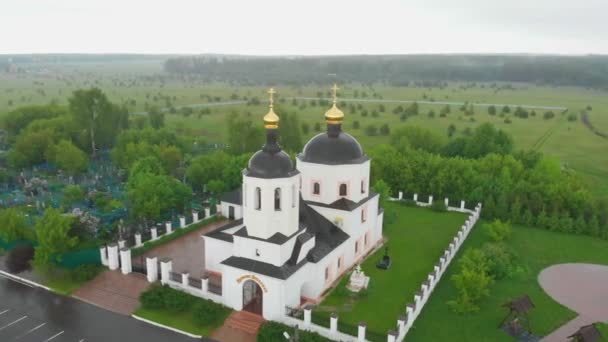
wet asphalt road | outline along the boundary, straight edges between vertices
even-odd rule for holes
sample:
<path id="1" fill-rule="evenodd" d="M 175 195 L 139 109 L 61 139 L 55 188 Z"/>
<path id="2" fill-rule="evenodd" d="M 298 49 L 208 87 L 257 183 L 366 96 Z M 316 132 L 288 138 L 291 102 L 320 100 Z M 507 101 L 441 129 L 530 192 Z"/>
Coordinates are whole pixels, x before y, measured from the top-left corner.
<path id="1" fill-rule="evenodd" d="M 15 282 L 4 277 L 0 276 L 0 342 L 16 341 L 23 342 L 73 342 L 122 341 L 129 342 L 133 341 L 154 342 L 168 341 L 173 342 L 192 342 L 198 340 L 163 329 L 152 326 L 129 317 L 113 313 L 69 297 L 62 296 L 37 288 Z"/>

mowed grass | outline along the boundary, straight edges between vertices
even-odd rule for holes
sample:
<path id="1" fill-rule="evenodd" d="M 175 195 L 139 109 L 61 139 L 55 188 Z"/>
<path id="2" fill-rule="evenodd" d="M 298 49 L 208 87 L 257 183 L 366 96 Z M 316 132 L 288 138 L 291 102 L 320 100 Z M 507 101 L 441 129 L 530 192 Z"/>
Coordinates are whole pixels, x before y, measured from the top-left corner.
<path id="1" fill-rule="evenodd" d="M 554 264 L 578 262 L 583 263 L 608 264 L 608 241 L 588 237 L 552 232 L 544 230 L 520 226 L 513 227 L 513 235 L 507 243 L 517 255 L 519 264 L 527 269 L 525 273 L 512 279 L 497 280 L 490 290 L 490 297 L 483 299 L 478 312 L 466 315 L 455 314 L 448 309 L 446 302 L 455 297 L 457 293 L 449 278 L 458 270 L 458 260 L 467 248 L 478 247 L 487 240 L 482 225 L 478 224 L 469 237 L 437 287 L 407 337 L 407 341 L 514 341 L 497 327 L 507 314 L 507 310 L 501 307 L 504 303 L 524 295 L 529 295 L 536 306 L 529 315 L 533 334 L 540 336 L 546 335 L 576 316 L 573 312 L 557 303 L 544 292 L 538 283 L 537 278 L 541 270 Z"/>
<path id="2" fill-rule="evenodd" d="M 321 318 L 325 324 L 329 324 L 329 315 L 335 311 L 339 316 L 339 322 L 356 327 L 360 321 L 365 321 L 369 331 L 382 336 L 382 341 L 386 340 L 386 333 L 395 328 L 398 319 L 405 311 L 406 305 L 413 301 L 414 295 L 420 288 L 446 248 L 466 219 L 466 215 L 450 212 L 440 213 L 424 208 L 409 207 L 392 202 L 386 204 L 384 234 L 388 239 L 389 254 L 393 260 L 391 268 L 387 270 L 376 269 L 376 263 L 384 254 L 384 247 L 369 257 L 362 265 L 363 272 L 371 278 L 369 287 L 366 295 L 353 301 L 348 290 L 344 289 L 349 275 L 345 275 L 343 280 L 338 286 L 320 305 L 319 311 L 313 311 L 316 321 Z"/>
<path id="3" fill-rule="evenodd" d="M 223 322 L 228 316 L 230 312 L 227 309 L 225 316 L 220 320 L 218 324 L 202 326 L 195 324 L 192 319 L 192 315 L 191 311 L 181 312 L 170 312 L 166 310 L 153 310 L 141 308 L 134 312 L 135 315 L 160 324 L 171 327 L 196 335 L 209 336 L 211 332 L 223 324 Z"/>

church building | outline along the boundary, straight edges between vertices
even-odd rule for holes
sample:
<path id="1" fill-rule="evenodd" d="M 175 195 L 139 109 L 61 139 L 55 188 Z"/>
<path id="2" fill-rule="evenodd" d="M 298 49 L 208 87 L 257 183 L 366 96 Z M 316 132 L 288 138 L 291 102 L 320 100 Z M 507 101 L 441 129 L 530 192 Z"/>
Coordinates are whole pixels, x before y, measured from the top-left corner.
<path id="1" fill-rule="evenodd" d="M 266 142 L 262 149 L 253 155 L 243 173 L 242 188 L 225 197 L 221 205 L 222 215 L 232 219 L 231 223 L 203 236 L 205 264 L 210 276 L 210 284 L 220 287 L 224 304 L 236 310 L 245 310 L 261 315 L 267 320 L 278 319 L 284 315 L 287 308 L 296 308 L 307 302 L 316 303 L 331 285 L 347 271 L 360 262 L 382 241 L 383 210 L 379 206 L 379 195 L 370 190 L 370 160 L 356 139 L 342 130 L 344 115 L 336 103 L 338 87 L 333 86 L 333 105 L 325 114 L 327 130 L 313 137 L 297 156 L 295 166 L 288 154 L 282 151 L 279 142 L 279 118 L 273 109 L 273 89 L 269 89 L 270 107 L 264 118 Z"/>

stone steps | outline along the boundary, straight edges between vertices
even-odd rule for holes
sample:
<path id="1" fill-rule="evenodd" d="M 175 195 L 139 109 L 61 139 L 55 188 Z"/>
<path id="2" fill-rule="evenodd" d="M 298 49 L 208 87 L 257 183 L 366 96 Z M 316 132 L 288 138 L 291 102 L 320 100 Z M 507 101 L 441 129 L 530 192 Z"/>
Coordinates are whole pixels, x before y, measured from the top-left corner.
<path id="1" fill-rule="evenodd" d="M 257 335 L 258 330 L 265 321 L 261 316 L 245 311 L 239 311 L 231 314 L 227 319 L 224 324 L 234 329 L 240 330 L 249 334 Z"/>

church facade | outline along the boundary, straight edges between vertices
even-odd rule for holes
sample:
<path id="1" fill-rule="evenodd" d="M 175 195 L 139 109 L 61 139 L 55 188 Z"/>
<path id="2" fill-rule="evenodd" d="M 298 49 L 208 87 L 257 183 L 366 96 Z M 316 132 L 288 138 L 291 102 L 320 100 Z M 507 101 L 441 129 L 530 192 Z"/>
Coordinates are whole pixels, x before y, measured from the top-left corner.
<path id="1" fill-rule="evenodd" d="M 370 190 L 370 159 L 356 140 L 342 130 L 343 114 L 336 104 L 336 86 L 334 86 L 333 106 L 325 113 L 327 130 L 312 138 L 297 156 L 295 165 L 278 143 L 279 118 L 273 111 L 273 88 L 270 92 L 270 108 L 264 119 L 266 142 L 262 149 L 253 155 L 243 173 L 242 188 L 225 197 L 221 205 L 222 214 L 232 219 L 231 223 L 203 236 L 205 265 L 211 277 L 210 282 L 220 286 L 224 304 L 236 310 L 250 311 L 270 320 L 280 319 L 288 308 L 296 308 L 307 302 L 316 303 L 326 291 L 346 272 L 359 262 L 382 241 L 383 210 L 379 207 L 379 195 Z"/>

